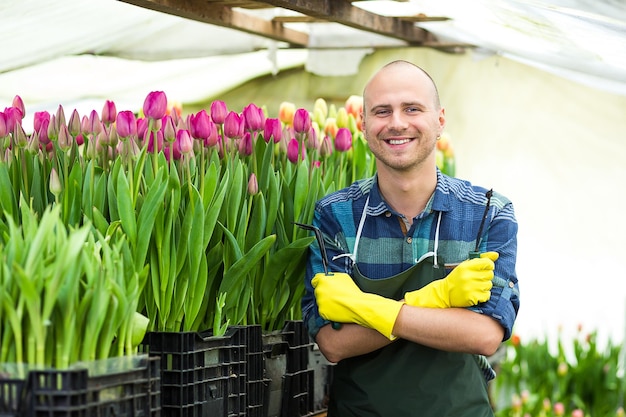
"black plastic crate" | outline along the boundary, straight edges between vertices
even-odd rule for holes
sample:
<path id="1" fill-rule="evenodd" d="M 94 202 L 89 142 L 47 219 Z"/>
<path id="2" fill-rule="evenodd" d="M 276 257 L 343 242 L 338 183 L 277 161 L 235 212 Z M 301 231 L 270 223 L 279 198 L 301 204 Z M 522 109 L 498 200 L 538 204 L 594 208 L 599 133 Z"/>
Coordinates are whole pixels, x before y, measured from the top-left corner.
<path id="1" fill-rule="evenodd" d="M 211 332 L 149 332 L 144 339 L 141 349 L 152 356 L 158 356 L 161 360 L 162 411 L 164 417 L 233 417 L 246 415 L 246 333 L 239 328 L 229 328 L 224 336 L 213 336 Z"/>
<path id="2" fill-rule="evenodd" d="M 268 407 L 270 380 L 266 378 L 265 365 L 265 359 L 263 347 L 263 343 L 262 330 L 260 325 L 250 325 L 238 327 L 239 331 L 245 333 L 246 345 L 246 389 L 247 407 L 246 411 L 247 417 L 266 417 Z"/>
<path id="3" fill-rule="evenodd" d="M 310 415 L 314 410 L 314 375 L 313 370 L 308 368 L 309 352 L 312 345 L 302 321 L 287 321 L 281 331 L 263 335 L 265 356 L 266 374 L 270 381 L 267 417 L 300 417 Z"/>
<path id="4" fill-rule="evenodd" d="M 151 358 L 146 355 L 140 355 L 96 361 L 75 365 L 70 369 L 59 370 L 55 369 L 29 370 L 23 378 L 12 376 L 4 372 L 0 372 L 0 416 L 5 417 L 159 417 L 161 413 L 160 368 L 159 358 Z"/>

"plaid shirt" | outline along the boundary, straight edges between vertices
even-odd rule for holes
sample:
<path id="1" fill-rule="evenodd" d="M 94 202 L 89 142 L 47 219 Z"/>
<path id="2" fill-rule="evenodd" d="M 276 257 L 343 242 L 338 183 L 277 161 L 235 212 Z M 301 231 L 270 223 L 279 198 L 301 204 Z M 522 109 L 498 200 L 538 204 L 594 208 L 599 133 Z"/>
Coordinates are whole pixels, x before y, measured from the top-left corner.
<path id="1" fill-rule="evenodd" d="M 390 277 L 407 269 L 418 261 L 422 255 L 434 250 L 438 216 L 442 212 L 440 225 L 437 254 L 445 263 L 447 273 L 453 266 L 469 258 L 467 254 L 475 249 L 477 234 L 484 215 L 487 201 L 485 188 L 474 186 L 468 182 L 447 176 L 438 171 L 436 189 L 423 212 L 415 219 L 405 235 L 397 218 L 401 215 L 393 210 L 381 197 L 376 176 L 355 182 L 351 186 L 328 195 L 316 203 L 313 224 L 322 230 L 329 262 L 328 271 L 352 273 L 352 260 L 345 254 L 350 254 L 354 248 L 358 226 L 368 197 L 367 217 L 360 237 L 356 259 L 361 273 L 371 279 Z M 471 308 L 479 313 L 488 315 L 500 322 L 505 331 L 505 340 L 511 336 L 512 329 L 519 307 L 519 291 L 515 268 L 517 249 L 517 225 L 512 204 L 506 197 L 494 192 L 491 198 L 490 206 L 480 240 L 479 252 L 496 251 L 500 255 L 495 268 L 490 300 Z M 314 339 L 321 327 L 329 322 L 320 317 L 310 279 L 317 273 L 325 272 L 319 247 L 315 242 L 311 247 L 306 269 L 305 292 L 302 302 L 303 321 Z"/>

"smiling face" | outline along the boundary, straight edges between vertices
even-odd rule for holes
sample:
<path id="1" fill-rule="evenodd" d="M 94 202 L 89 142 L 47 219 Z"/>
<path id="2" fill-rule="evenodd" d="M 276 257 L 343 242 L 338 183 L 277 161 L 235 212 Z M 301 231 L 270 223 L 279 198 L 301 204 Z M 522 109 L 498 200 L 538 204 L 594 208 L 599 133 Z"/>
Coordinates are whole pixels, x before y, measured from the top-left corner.
<path id="1" fill-rule="evenodd" d="M 417 67 L 407 62 L 400 61 L 388 65 L 379 71 L 366 85 L 363 95 L 364 100 L 363 113 L 363 131 L 370 148 L 377 159 L 378 170 L 405 172 L 430 168 L 434 170 L 436 165 L 435 152 L 436 141 L 445 126 L 445 111 L 440 107 L 435 86 L 430 77 Z"/>

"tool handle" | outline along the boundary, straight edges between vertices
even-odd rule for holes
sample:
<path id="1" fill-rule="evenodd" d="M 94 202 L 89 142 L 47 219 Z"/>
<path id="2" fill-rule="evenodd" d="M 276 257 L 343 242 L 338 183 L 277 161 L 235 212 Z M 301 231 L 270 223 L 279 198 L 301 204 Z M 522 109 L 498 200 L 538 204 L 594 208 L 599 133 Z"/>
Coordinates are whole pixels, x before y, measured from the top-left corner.
<path id="1" fill-rule="evenodd" d="M 480 257 L 480 252 L 478 251 L 470 251 L 469 254 L 469 259 L 481 258 Z"/>

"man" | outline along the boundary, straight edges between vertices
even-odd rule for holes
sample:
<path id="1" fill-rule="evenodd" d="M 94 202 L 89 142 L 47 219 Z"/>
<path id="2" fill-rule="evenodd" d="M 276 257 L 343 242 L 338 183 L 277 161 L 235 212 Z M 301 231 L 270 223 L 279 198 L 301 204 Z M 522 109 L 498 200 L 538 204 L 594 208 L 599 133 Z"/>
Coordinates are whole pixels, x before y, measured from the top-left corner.
<path id="1" fill-rule="evenodd" d="M 363 92 L 363 132 L 377 163 L 377 174 L 330 195 L 317 202 L 313 224 L 323 232 L 325 249 L 317 244 L 312 245 L 307 267 L 306 290 L 302 305 L 304 322 L 325 357 L 335 363 L 328 412 L 328 417 L 493 416 L 487 393 L 487 382 L 495 376 L 485 357 L 493 354 L 510 335 L 519 307 L 519 294 L 515 267 L 517 247 L 517 224 L 511 202 L 500 194 L 442 174 L 436 167 L 436 142 L 445 128 L 445 110 L 441 107 L 437 89 L 431 77 L 420 68 L 406 61 L 394 61 L 384 67 L 370 79 Z M 327 255 L 329 271 L 326 275 L 322 249 Z"/>

